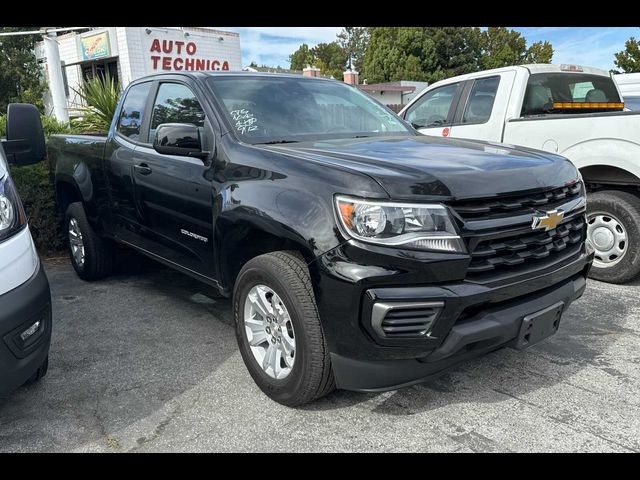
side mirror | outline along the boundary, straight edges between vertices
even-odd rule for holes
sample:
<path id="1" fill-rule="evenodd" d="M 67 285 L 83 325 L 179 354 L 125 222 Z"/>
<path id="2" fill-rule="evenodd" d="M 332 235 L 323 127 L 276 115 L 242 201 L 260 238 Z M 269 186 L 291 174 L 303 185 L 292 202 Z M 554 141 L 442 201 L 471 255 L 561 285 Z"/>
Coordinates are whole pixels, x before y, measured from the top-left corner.
<path id="1" fill-rule="evenodd" d="M 153 146 L 154 150 L 161 154 L 184 156 L 195 157 L 205 159 L 210 153 L 202 151 L 200 132 L 198 128 L 193 124 L 173 123 L 167 123 L 158 125 L 156 130 L 156 134 Z"/>
<path id="2" fill-rule="evenodd" d="M 21 166 L 34 164 L 42 161 L 45 157 L 45 142 L 43 130 L 38 109 L 34 105 L 21 103 L 13 103 L 8 105 L 7 115 L 6 138 L 3 145 L 9 163 Z"/>

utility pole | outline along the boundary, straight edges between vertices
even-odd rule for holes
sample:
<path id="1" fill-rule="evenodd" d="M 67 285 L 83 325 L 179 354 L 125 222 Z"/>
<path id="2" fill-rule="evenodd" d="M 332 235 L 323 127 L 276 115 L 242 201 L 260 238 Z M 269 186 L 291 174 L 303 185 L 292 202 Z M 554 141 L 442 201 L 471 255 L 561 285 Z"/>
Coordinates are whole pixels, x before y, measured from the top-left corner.
<path id="1" fill-rule="evenodd" d="M 0 38 L 6 36 L 29 35 L 42 35 L 44 43 L 46 58 L 49 80 L 49 89 L 51 93 L 54 109 L 54 115 L 58 121 L 68 123 L 69 119 L 66 95 L 64 89 L 64 83 L 56 32 L 85 30 L 90 27 L 49 28 L 45 27 L 39 30 L 0 32 Z"/>
<path id="2" fill-rule="evenodd" d="M 68 124 L 69 118 L 67 100 L 64 88 L 64 82 L 57 40 L 57 36 L 56 32 L 46 31 L 43 35 L 46 58 L 49 81 L 49 87 L 52 98 L 54 114 L 57 120 Z"/>

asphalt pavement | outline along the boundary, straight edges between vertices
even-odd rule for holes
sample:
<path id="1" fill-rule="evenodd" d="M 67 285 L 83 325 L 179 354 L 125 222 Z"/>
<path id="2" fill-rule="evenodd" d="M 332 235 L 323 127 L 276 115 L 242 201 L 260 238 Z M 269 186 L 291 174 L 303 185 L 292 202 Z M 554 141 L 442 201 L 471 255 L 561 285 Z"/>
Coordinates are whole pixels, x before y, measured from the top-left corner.
<path id="1" fill-rule="evenodd" d="M 229 300 L 218 298 L 210 288 L 181 274 L 132 255 L 113 276 L 90 284 L 79 279 L 66 259 L 48 263 L 46 268 L 52 288 L 54 324 L 49 373 L 41 382 L 0 397 L 0 452 L 65 451 L 96 452 L 159 451 L 292 451 L 417 451 L 421 452 L 568 451 L 640 452 L 640 281 L 623 287 L 589 280 L 586 293 L 565 313 L 558 334 L 522 352 L 503 349 L 462 365 L 425 384 L 381 394 L 364 394 L 340 391 L 310 405 L 293 410 L 271 401 L 254 385 L 237 350 Z"/>

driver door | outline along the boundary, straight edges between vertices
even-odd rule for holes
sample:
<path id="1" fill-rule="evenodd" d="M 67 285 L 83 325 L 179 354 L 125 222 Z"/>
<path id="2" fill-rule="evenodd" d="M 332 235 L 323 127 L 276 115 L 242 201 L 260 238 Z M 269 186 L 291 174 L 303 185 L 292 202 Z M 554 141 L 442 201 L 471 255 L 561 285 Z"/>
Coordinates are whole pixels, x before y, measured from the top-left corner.
<path id="1" fill-rule="evenodd" d="M 413 127 L 423 134 L 437 136 L 450 136 L 453 122 L 453 118 L 462 89 L 463 82 L 456 82 L 439 87 L 429 91 L 423 95 L 408 108 L 403 115 L 404 119 L 411 123 Z"/>

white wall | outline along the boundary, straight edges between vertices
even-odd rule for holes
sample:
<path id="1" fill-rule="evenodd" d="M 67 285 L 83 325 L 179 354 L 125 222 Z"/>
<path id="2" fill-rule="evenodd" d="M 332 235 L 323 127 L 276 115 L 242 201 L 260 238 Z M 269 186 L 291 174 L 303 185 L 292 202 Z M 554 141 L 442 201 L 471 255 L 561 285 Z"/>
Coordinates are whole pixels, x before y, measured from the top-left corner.
<path id="1" fill-rule="evenodd" d="M 128 60 L 131 68 L 131 80 L 147 75 L 172 71 L 187 70 L 241 70 L 241 57 L 239 36 L 235 33 L 215 30 L 195 28 L 187 28 L 180 30 L 156 27 L 127 27 L 126 32 L 129 56 Z M 187 50 L 189 45 L 195 48 L 195 52 Z"/>
<path id="2" fill-rule="evenodd" d="M 386 105 L 394 105 L 402 103 L 402 97 L 401 92 L 397 91 L 386 91 L 382 95 L 380 91 L 366 91 L 369 95 L 378 101 Z"/>
<path id="3" fill-rule="evenodd" d="M 150 74 L 168 72 L 162 68 L 162 59 L 169 56 L 172 68 L 176 65 L 175 59 L 179 57 L 183 60 L 177 62 L 178 66 L 185 63 L 187 59 L 196 60 L 208 60 L 205 66 L 211 69 L 221 69 L 225 61 L 229 70 L 241 71 L 241 55 L 239 35 L 233 32 L 196 28 L 186 28 L 182 31 L 171 28 L 145 27 L 106 27 L 78 34 L 72 33 L 57 36 L 61 60 L 67 65 L 74 64 L 65 68 L 69 89 L 68 102 L 70 109 L 80 101 L 72 90 L 78 89 L 82 78 L 82 70 L 79 64 L 81 52 L 78 47 L 78 36 L 89 36 L 108 29 L 112 56 L 117 56 L 119 78 L 123 88 L 136 79 Z M 154 39 L 159 40 L 161 45 L 163 40 L 172 40 L 174 48 L 170 53 L 150 51 Z M 192 42 L 196 45 L 196 52 L 192 55 L 187 54 L 184 47 L 179 55 L 177 51 L 175 41 Z M 44 97 L 46 113 L 52 112 L 51 97 L 47 92 Z M 156 64 L 157 68 L 153 68 L 152 55 L 162 57 Z M 36 47 L 36 56 L 41 56 L 42 48 Z M 45 75 L 48 70 L 47 65 L 43 64 Z M 147 28 L 151 31 L 150 35 L 146 33 Z M 188 32 L 188 36 L 184 36 L 184 31 Z"/>
<path id="4" fill-rule="evenodd" d="M 403 95 L 403 104 L 406 105 L 430 84 L 427 82 L 411 81 L 407 81 L 403 80 L 400 82 L 402 86 L 412 86 L 416 89 L 412 92 L 405 92 Z"/>

